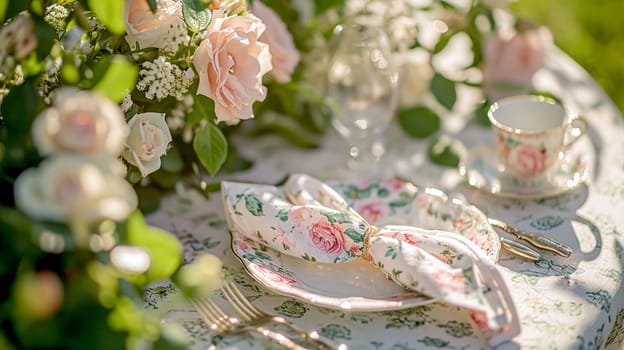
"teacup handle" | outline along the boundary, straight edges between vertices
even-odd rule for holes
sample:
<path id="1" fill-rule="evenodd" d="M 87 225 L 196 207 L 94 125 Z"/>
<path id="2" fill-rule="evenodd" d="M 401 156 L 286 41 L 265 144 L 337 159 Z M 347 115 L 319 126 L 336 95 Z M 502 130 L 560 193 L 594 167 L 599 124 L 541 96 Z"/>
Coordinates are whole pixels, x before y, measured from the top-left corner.
<path id="1" fill-rule="evenodd" d="M 586 119 L 582 117 L 576 117 L 570 121 L 566 127 L 564 138 L 565 136 L 563 149 L 567 149 L 579 140 L 583 134 L 585 134 L 588 128 L 588 123 Z"/>

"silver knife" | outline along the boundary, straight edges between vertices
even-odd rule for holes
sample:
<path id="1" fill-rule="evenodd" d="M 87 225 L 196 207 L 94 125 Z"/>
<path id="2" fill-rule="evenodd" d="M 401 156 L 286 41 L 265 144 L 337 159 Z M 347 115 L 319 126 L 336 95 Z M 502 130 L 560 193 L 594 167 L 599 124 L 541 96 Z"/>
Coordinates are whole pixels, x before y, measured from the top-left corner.
<path id="1" fill-rule="evenodd" d="M 488 218 L 490 225 L 497 227 L 509 233 L 514 235 L 519 239 L 524 240 L 535 247 L 552 252 L 564 257 L 569 257 L 573 251 L 568 245 L 558 242 L 551 238 L 538 233 L 526 233 L 499 220 Z"/>

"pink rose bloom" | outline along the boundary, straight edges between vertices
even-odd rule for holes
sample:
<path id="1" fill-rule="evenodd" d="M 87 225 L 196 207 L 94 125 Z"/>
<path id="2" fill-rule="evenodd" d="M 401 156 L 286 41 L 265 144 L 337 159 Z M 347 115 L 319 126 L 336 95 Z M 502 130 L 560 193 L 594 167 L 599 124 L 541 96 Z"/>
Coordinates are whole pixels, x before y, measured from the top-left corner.
<path id="1" fill-rule="evenodd" d="M 403 181 L 396 178 L 389 178 L 382 181 L 381 185 L 385 188 L 392 192 L 395 192 L 400 190 L 404 187 L 405 183 Z"/>
<path id="2" fill-rule="evenodd" d="M 230 123 L 235 123 L 241 119 L 248 119 L 253 117 L 252 103 L 256 101 L 263 101 L 266 96 L 266 88 L 262 84 L 262 77 L 271 70 L 271 56 L 268 45 L 257 40 L 265 29 L 265 25 L 256 17 L 251 14 L 226 17 L 222 11 L 216 10 L 207 31 L 207 37 L 202 42 L 193 55 L 193 64 L 199 76 L 198 94 L 204 95 L 214 100 L 217 122 L 224 121 Z"/>
<path id="3" fill-rule="evenodd" d="M 276 81 L 284 83 L 289 82 L 294 71 L 300 59 L 300 55 L 295 46 L 293 39 L 286 26 L 281 19 L 275 12 L 260 1 L 254 1 L 251 7 L 251 11 L 261 19 L 265 24 L 267 28 L 260 38 L 260 40 L 268 44 L 270 52 L 272 56 L 272 63 L 273 69 L 270 74 L 274 77 Z"/>
<path id="4" fill-rule="evenodd" d="M 419 246 L 422 242 L 422 240 L 416 237 L 414 234 L 408 232 L 403 234 L 403 240 L 407 243 L 413 246 Z"/>
<path id="5" fill-rule="evenodd" d="M 295 283 L 296 281 L 291 278 L 277 272 L 267 267 L 261 265 L 257 265 L 254 267 L 258 270 L 265 276 L 272 281 L 279 284 L 287 284 L 289 285 Z"/>
<path id="6" fill-rule="evenodd" d="M 552 36 L 547 28 L 538 28 L 516 33 L 510 39 L 505 39 L 498 36 L 488 39 L 483 48 L 483 84 L 486 94 L 494 100 L 508 95 L 526 92 L 532 85 L 533 75 L 543 66 L 544 55 L 547 45 L 552 42 Z"/>
<path id="7" fill-rule="evenodd" d="M 344 232 L 337 226 L 331 224 L 323 215 L 321 219 L 310 227 L 309 233 L 315 246 L 328 253 L 335 254 L 339 254 L 344 250 L 345 242 Z"/>
<path id="8" fill-rule="evenodd" d="M 542 173 L 546 170 L 547 157 L 547 153 L 541 148 L 531 144 L 522 144 L 511 151 L 509 160 L 522 176 L 529 177 Z"/>
<path id="9" fill-rule="evenodd" d="M 288 221 L 293 224 L 295 229 L 300 232 L 304 232 L 307 231 L 308 224 L 317 220 L 319 218 L 315 218 L 315 212 L 309 208 L 304 206 L 295 206 L 290 209 L 288 213 Z"/>
<path id="10" fill-rule="evenodd" d="M 370 223 L 374 223 L 378 222 L 381 218 L 383 214 L 383 210 L 384 202 L 371 202 L 373 203 L 368 203 L 358 207 L 356 211 Z"/>
<path id="11" fill-rule="evenodd" d="M 464 278 L 462 275 L 454 273 L 449 271 L 443 270 L 440 270 L 433 272 L 432 277 L 435 281 L 438 286 L 447 290 L 455 292 L 464 292 L 465 289 Z"/>

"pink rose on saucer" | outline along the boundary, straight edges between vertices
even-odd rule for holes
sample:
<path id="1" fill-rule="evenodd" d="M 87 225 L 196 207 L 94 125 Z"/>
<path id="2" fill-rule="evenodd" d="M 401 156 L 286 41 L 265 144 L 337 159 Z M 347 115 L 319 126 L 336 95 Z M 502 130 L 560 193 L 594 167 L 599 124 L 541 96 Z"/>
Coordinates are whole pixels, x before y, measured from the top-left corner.
<path id="1" fill-rule="evenodd" d="M 339 226 L 331 224 L 326 217 L 322 216 L 321 219 L 310 227 L 309 231 L 312 241 L 316 247 L 328 253 L 337 254 L 341 253 L 344 249 L 345 241 L 344 233 Z"/>
<path id="2" fill-rule="evenodd" d="M 512 166 L 524 177 L 531 177 L 542 173 L 546 170 L 547 160 L 547 154 L 545 149 L 531 144 L 523 144 L 511 150 L 509 160 Z"/>

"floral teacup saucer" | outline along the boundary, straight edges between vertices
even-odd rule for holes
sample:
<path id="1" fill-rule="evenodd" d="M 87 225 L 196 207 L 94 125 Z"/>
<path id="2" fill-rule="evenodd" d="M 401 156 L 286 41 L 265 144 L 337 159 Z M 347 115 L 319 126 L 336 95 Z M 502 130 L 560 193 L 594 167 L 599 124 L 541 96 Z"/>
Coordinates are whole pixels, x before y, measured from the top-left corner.
<path id="1" fill-rule="evenodd" d="M 553 171 L 543 180 L 529 184 L 518 181 L 509 174 L 499 167 L 497 156 L 494 147 L 481 146 L 470 150 L 464 158 L 460 160 L 459 167 L 460 174 L 465 177 L 468 183 L 472 186 L 503 197 L 522 198 L 543 198 L 558 195 L 576 188 L 586 180 L 588 175 L 588 168 L 583 158 L 578 154 L 570 150 L 564 153 Z"/>

